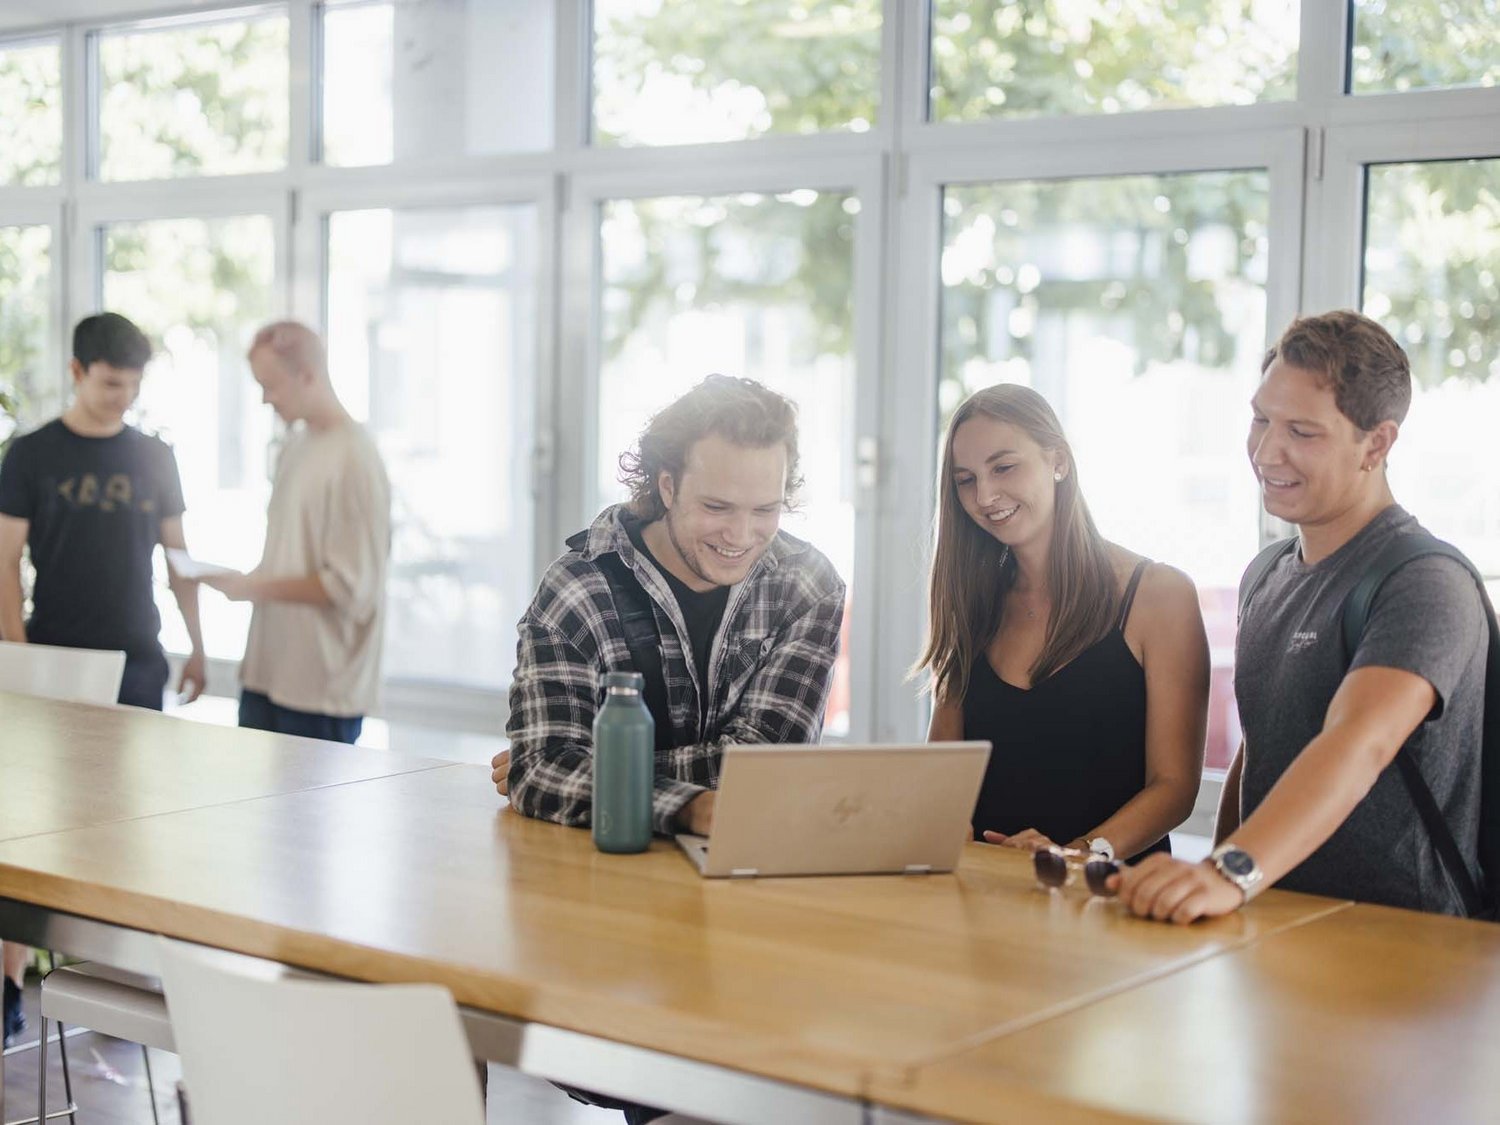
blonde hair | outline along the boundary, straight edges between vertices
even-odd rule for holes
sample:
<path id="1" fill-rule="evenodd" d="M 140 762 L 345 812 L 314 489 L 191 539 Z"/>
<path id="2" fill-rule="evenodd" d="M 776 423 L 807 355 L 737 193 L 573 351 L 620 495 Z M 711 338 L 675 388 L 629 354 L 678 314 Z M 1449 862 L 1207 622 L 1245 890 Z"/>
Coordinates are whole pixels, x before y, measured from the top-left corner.
<path id="1" fill-rule="evenodd" d="M 953 444 L 956 433 L 970 419 L 982 416 L 1017 426 L 1044 449 L 1062 453 L 1069 468 L 1056 487 L 1047 579 L 1053 605 L 1043 648 L 1030 670 L 1034 684 L 1060 668 L 1111 631 L 1117 595 L 1117 582 L 1106 544 L 1096 528 L 1080 489 L 1076 463 L 1057 417 L 1044 398 L 1030 388 L 1007 384 L 981 389 L 964 402 L 954 414 L 947 429 L 937 490 L 939 496 L 930 584 L 929 635 L 925 650 L 912 671 L 930 670 L 933 693 L 940 702 L 955 702 L 963 698 L 971 669 L 1000 626 L 1004 600 L 1015 580 L 1016 564 L 1008 549 L 972 519 L 962 506 L 954 479 Z"/>
<path id="2" fill-rule="evenodd" d="M 287 368 L 324 380 L 328 378 L 327 356 L 323 342 L 313 330 L 303 323 L 291 319 L 269 323 L 257 331 L 246 354 L 248 359 L 262 348 L 268 349 Z"/>

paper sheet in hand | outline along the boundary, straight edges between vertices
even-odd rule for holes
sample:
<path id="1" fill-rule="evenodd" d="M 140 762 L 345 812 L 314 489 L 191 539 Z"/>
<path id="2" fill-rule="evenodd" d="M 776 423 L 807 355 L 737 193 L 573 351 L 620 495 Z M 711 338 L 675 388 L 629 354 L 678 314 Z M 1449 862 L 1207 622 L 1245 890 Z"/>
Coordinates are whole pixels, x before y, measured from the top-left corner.
<path id="1" fill-rule="evenodd" d="M 166 557 L 172 569 L 178 576 L 191 580 L 199 580 L 219 575 L 236 573 L 232 568 L 204 562 L 195 559 L 185 550 L 178 548 L 164 548 Z"/>

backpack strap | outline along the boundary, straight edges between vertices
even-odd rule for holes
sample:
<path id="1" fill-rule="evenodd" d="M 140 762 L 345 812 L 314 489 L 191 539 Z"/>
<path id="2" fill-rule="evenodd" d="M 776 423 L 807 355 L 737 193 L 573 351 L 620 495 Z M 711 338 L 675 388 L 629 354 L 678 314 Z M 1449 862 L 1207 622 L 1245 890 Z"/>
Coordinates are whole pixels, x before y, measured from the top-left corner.
<path id="1" fill-rule="evenodd" d="M 1399 536 L 1379 553 L 1346 598 L 1342 609 L 1341 630 L 1345 666 L 1352 662 L 1379 590 L 1396 570 L 1415 559 L 1435 555 L 1449 557 L 1463 565 L 1476 582 L 1487 619 L 1489 637 L 1485 693 L 1486 699 L 1481 767 L 1481 822 L 1485 814 L 1486 791 L 1498 783 L 1487 760 L 1500 746 L 1490 747 L 1492 739 L 1500 736 L 1500 715 L 1492 714 L 1500 689 L 1500 632 L 1482 578 L 1470 560 L 1456 548 L 1424 531 Z M 1394 760 L 1447 874 L 1464 903 L 1465 913 L 1472 917 L 1490 914 L 1496 907 L 1488 894 L 1477 885 L 1447 822 L 1408 745 L 1403 745 Z M 1486 854 L 1481 841 L 1481 858 Z"/>
<path id="2" fill-rule="evenodd" d="M 594 560 L 606 579 L 634 669 L 644 677 L 643 699 L 654 720 L 656 750 L 661 753 L 673 747 L 673 737 L 663 664 L 661 641 L 651 600 L 639 581 L 618 553 L 610 551 L 597 555 Z"/>
<path id="3" fill-rule="evenodd" d="M 1298 541 L 1297 537 L 1287 537 L 1273 542 L 1261 550 L 1253 560 L 1243 575 L 1240 583 L 1237 615 L 1241 618 L 1250 599 L 1258 589 L 1276 563 L 1297 546 Z"/>

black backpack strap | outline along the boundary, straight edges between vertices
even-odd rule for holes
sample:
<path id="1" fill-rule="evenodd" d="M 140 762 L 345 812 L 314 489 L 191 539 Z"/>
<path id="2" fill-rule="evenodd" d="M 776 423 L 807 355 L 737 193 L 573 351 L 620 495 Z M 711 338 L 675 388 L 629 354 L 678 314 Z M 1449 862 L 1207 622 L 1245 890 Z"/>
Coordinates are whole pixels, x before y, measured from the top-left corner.
<path id="1" fill-rule="evenodd" d="M 1279 560 L 1296 547 L 1298 541 L 1296 537 L 1287 537 L 1273 542 L 1259 552 L 1245 572 L 1240 581 L 1237 616 L 1242 617 L 1248 601 L 1258 589 L 1272 568 Z"/>
<path id="2" fill-rule="evenodd" d="M 1489 637 L 1486 683 L 1485 725 L 1481 783 L 1487 790 L 1497 780 L 1483 775 L 1494 772 L 1485 759 L 1491 756 L 1490 744 L 1500 717 L 1491 715 L 1494 700 L 1500 693 L 1500 632 L 1479 571 L 1459 550 L 1424 531 L 1399 536 L 1377 555 L 1345 600 L 1342 611 L 1341 630 L 1345 665 L 1351 662 L 1366 627 L 1378 591 L 1397 569 L 1418 558 L 1434 555 L 1450 557 L 1464 566 L 1475 580 L 1487 618 Z M 1466 913 L 1472 917 L 1492 913 L 1495 905 L 1476 883 L 1452 833 L 1409 747 L 1403 745 L 1394 760 L 1444 867 L 1464 903 Z M 1481 792 L 1481 817 L 1486 812 Z"/>
<path id="3" fill-rule="evenodd" d="M 595 557 L 594 561 L 606 578 L 634 669 L 644 678 L 643 700 L 654 719 L 656 750 L 660 752 L 673 747 L 672 725 L 668 703 L 660 637 L 651 600 L 639 581 L 618 553 L 606 552 Z"/>

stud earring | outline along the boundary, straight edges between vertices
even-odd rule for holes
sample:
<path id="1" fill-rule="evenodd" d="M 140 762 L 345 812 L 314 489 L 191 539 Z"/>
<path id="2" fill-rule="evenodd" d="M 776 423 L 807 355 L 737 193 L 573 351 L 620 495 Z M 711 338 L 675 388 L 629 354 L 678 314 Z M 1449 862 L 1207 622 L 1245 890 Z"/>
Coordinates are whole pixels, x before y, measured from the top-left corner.
<path id="1" fill-rule="evenodd" d="M 1064 475 L 1060 470 L 1056 470 L 1054 474 L 1054 482 L 1062 482 Z"/>

